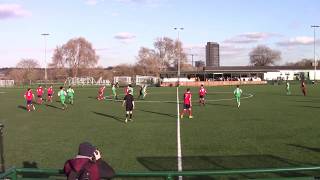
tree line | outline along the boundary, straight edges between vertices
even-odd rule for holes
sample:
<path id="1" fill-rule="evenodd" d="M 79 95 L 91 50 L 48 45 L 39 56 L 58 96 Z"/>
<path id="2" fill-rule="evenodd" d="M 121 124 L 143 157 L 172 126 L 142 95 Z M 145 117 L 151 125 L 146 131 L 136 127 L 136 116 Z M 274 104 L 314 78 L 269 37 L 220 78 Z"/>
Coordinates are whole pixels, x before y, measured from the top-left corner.
<path id="1" fill-rule="evenodd" d="M 105 79 L 111 79 L 115 76 L 132 76 L 137 74 L 142 75 L 150 75 L 159 76 L 160 72 L 167 71 L 177 71 L 178 59 L 180 59 L 181 67 L 182 71 L 201 69 L 203 67 L 193 67 L 187 60 L 187 54 L 184 49 L 182 42 L 166 37 L 156 39 L 153 44 L 153 48 L 142 47 L 139 49 L 135 64 L 121 64 L 114 67 L 105 68 L 97 66 L 99 58 L 91 43 L 83 37 L 71 39 L 66 43 L 55 48 L 51 61 L 48 65 L 48 80 L 64 80 L 68 77 L 74 77 L 89 76 L 97 78 L 102 77 Z M 16 68 L 10 70 L 7 74 L 8 77 L 17 81 L 42 80 L 44 79 L 44 70 L 40 66 L 37 60 L 33 59 L 22 59 L 16 66 Z M 277 64 L 281 59 L 281 52 L 270 48 L 264 45 L 258 45 L 249 52 L 250 65 L 255 66 L 271 66 Z M 294 63 L 287 63 L 288 66 L 311 66 L 312 60 L 308 59 L 302 59 L 301 61 Z"/>

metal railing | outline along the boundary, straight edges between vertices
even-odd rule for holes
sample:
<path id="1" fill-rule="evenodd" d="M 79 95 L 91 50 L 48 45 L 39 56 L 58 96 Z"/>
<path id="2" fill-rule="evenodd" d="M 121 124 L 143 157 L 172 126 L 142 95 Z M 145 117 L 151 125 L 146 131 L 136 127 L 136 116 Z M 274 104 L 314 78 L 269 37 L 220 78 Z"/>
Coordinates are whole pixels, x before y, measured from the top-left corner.
<path id="1" fill-rule="evenodd" d="M 195 177 L 206 176 L 239 175 L 249 174 L 270 173 L 282 173 L 308 171 L 316 171 L 318 176 L 320 173 L 320 166 L 316 166 L 312 167 L 299 167 L 277 168 L 251 169 L 244 169 L 226 170 L 204 171 L 180 171 L 182 172 L 174 171 L 168 171 L 146 172 L 117 172 L 115 178 L 120 177 L 118 178 L 125 177 L 153 177 L 164 178 L 167 180 L 172 180 L 176 177 L 182 176 L 185 177 Z M 14 167 L 9 169 L 5 172 L 0 175 L 0 179 L 9 179 L 13 180 L 24 179 L 21 175 L 28 174 L 28 178 L 31 178 L 42 177 L 41 179 L 47 179 L 51 176 L 62 177 L 60 178 L 65 178 L 63 170 L 55 169 L 46 169 L 24 168 L 16 168 Z"/>

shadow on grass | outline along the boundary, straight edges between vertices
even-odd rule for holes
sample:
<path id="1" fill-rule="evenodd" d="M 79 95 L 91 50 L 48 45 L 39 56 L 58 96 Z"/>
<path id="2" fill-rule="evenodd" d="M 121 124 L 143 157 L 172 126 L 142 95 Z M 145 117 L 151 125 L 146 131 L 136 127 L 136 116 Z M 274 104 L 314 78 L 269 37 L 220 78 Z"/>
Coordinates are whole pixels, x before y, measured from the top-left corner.
<path id="1" fill-rule="evenodd" d="M 27 110 L 27 108 L 26 107 L 22 105 L 18 105 L 18 108 L 25 110 Z"/>
<path id="2" fill-rule="evenodd" d="M 295 100 L 295 102 L 299 102 L 310 103 L 319 103 L 311 100 Z"/>
<path id="3" fill-rule="evenodd" d="M 55 108 L 56 109 L 60 109 L 61 111 L 62 108 L 49 104 L 46 104 L 47 107 Z"/>
<path id="4" fill-rule="evenodd" d="M 89 96 L 88 96 L 89 99 L 95 99 L 96 101 L 97 97 Z"/>
<path id="5" fill-rule="evenodd" d="M 94 114 L 106 117 L 110 118 L 122 123 L 125 123 L 123 119 L 119 117 L 111 115 L 106 114 L 93 111 L 92 111 Z"/>
<path id="6" fill-rule="evenodd" d="M 150 113 L 159 115 L 172 117 L 176 118 L 178 116 L 176 115 L 166 113 L 164 113 L 153 111 L 138 109 L 135 111 L 140 111 Z"/>
<path id="7" fill-rule="evenodd" d="M 236 103 L 232 105 L 230 104 L 224 104 L 214 103 L 206 102 L 206 105 L 215 106 L 228 107 L 237 107 L 236 104 Z"/>
<path id="8" fill-rule="evenodd" d="M 183 170 L 188 171 L 203 171 L 208 170 L 210 171 L 219 170 L 251 169 L 274 168 L 295 167 L 299 167 L 309 165 L 315 165 L 308 163 L 295 161 L 271 155 L 240 155 L 236 156 L 186 156 L 182 158 Z M 137 157 L 137 161 L 149 170 L 152 171 L 177 171 L 177 157 Z M 316 172 L 278 172 L 280 173 L 249 174 L 229 175 L 223 176 L 225 177 L 237 179 L 252 178 L 271 177 L 294 177 L 309 176 L 320 175 L 318 174 L 313 174 Z M 208 176 L 204 176 L 203 179 L 213 179 L 213 177 Z M 199 177 L 194 179 L 200 179 Z"/>
<path id="9" fill-rule="evenodd" d="M 302 107 L 307 108 L 320 109 L 320 107 L 318 106 L 304 105 L 295 105 L 295 107 Z"/>
<path id="10" fill-rule="evenodd" d="M 317 148 L 300 145 L 294 144 L 286 144 L 289 146 L 295 147 L 308 150 L 316 152 L 320 152 L 320 148 Z"/>

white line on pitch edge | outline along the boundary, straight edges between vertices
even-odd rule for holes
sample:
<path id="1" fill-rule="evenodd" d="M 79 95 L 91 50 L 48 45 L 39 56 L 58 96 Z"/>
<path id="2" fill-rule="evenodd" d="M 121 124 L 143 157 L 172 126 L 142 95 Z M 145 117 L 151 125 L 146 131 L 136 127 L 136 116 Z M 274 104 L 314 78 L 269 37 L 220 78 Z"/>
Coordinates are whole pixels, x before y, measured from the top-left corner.
<path id="1" fill-rule="evenodd" d="M 179 100 L 179 89 L 177 86 L 177 149 L 178 171 L 182 171 L 182 157 L 181 142 L 180 125 L 180 116 L 179 112 L 180 114 L 179 105 L 180 107 Z M 179 176 L 179 180 L 182 180 L 182 176 Z"/>

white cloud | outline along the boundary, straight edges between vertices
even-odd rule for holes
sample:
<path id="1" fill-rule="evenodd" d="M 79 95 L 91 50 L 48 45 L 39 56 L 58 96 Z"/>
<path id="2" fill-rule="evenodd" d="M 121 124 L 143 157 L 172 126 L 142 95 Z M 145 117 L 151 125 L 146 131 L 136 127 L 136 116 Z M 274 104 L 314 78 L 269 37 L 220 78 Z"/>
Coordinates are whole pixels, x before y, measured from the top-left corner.
<path id="1" fill-rule="evenodd" d="M 313 37 L 303 36 L 297 36 L 299 37 L 294 37 L 287 40 L 282 41 L 278 42 L 277 41 L 277 45 L 282 46 L 291 46 L 308 45 L 312 45 L 314 43 L 314 39 Z M 319 39 L 315 42 L 319 42 L 320 41 Z"/>
<path id="2" fill-rule="evenodd" d="M 15 18 L 29 16 L 31 15 L 31 12 L 24 9 L 21 5 L 17 4 L 0 4 L 0 19 L 4 19 Z"/>
<path id="3" fill-rule="evenodd" d="M 116 17 L 120 15 L 119 13 L 115 12 L 114 12 L 110 14 L 112 15 L 110 16 Z"/>
<path id="4" fill-rule="evenodd" d="M 245 44 L 256 43 L 262 40 L 268 39 L 268 38 L 280 36 L 280 35 L 275 33 L 257 32 L 249 32 L 247 33 L 243 33 L 235 36 L 231 38 L 225 40 L 224 43 L 235 44 Z"/>
<path id="5" fill-rule="evenodd" d="M 200 50 L 204 50 L 205 49 L 205 45 L 207 44 L 203 43 L 204 44 L 187 44 L 182 47 L 186 50 L 195 51 Z"/>
<path id="6" fill-rule="evenodd" d="M 97 4 L 99 2 L 96 0 L 87 0 L 84 2 L 88 5 L 92 5 L 93 6 Z"/>
<path id="7" fill-rule="evenodd" d="M 130 4 L 133 5 L 131 4 L 140 5 L 145 5 L 151 7 L 157 7 L 164 3 L 165 3 L 166 0 L 115 0 L 115 1 L 126 4 Z"/>
<path id="8" fill-rule="evenodd" d="M 137 36 L 133 34 L 128 32 L 120 32 L 116 34 L 115 33 L 114 38 L 119 40 L 123 43 L 129 43 L 133 41 L 136 37 Z"/>
<path id="9" fill-rule="evenodd" d="M 117 33 L 115 36 L 114 34 L 114 38 L 122 40 L 127 39 L 132 39 L 136 38 L 136 35 L 133 34 L 128 32 L 121 32 Z"/>
<path id="10" fill-rule="evenodd" d="M 247 54 L 249 50 L 248 48 L 244 47 L 240 47 L 232 45 L 221 45 L 220 48 L 220 53 L 221 55 L 230 56 L 235 56 L 241 54 Z"/>

